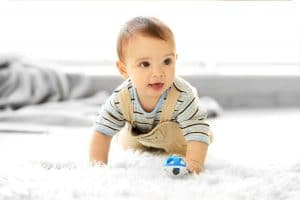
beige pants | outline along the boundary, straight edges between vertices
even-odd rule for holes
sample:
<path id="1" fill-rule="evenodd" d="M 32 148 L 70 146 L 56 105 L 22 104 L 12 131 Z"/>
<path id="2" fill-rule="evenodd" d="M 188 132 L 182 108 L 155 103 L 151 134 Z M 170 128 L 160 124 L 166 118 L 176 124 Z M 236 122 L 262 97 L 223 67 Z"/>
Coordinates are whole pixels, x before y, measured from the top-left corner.
<path id="1" fill-rule="evenodd" d="M 126 125 L 120 132 L 116 140 L 126 149 L 130 148 L 145 151 L 152 151 L 159 150 L 165 153 L 170 154 L 177 154 L 185 156 L 186 150 L 187 145 L 181 129 L 179 127 L 177 123 L 171 121 L 172 114 L 176 104 L 178 98 L 180 93 L 173 87 L 171 87 L 166 100 L 162 108 L 162 112 L 161 114 L 160 121 L 156 127 L 148 133 L 138 135 L 132 132 L 132 128 L 133 120 L 133 107 L 131 103 L 127 103 L 132 101 L 131 100 L 129 92 L 127 88 L 122 89 L 119 93 L 120 108 L 121 108 L 124 117 L 127 121 Z"/>
<path id="2" fill-rule="evenodd" d="M 117 138 L 118 143 L 120 143 L 123 148 L 128 149 L 134 149 L 142 151 L 146 151 L 156 153 L 170 154 L 175 154 L 185 156 L 186 152 L 187 145 L 184 137 L 180 128 L 179 128 L 177 123 L 171 122 L 162 122 L 156 126 L 153 130 L 145 134 L 135 135 L 132 133 L 132 129 L 131 124 L 127 123 L 124 129 L 121 130 Z"/>

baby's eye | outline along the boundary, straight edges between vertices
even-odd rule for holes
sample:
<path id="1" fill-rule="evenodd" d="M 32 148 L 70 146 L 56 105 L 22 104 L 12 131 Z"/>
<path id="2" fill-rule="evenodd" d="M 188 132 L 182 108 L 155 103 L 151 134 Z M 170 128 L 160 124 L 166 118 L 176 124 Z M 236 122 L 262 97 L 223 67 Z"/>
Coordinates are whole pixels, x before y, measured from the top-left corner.
<path id="1" fill-rule="evenodd" d="M 166 65 L 170 65 L 172 63 L 172 59 L 170 58 L 168 58 L 164 60 L 164 64 Z"/>
<path id="2" fill-rule="evenodd" d="M 150 66 L 150 63 L 146 61 L 142 62 L 138 65 L 141 67 L 144 67 L 145 68 Z"/>

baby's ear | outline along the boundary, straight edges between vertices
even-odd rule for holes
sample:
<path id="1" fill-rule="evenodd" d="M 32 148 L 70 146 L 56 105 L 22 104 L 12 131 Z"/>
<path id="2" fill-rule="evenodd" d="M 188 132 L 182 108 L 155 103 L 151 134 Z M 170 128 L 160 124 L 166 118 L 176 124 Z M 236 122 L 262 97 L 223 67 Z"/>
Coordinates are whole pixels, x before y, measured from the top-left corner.
<path id="1" fill-rule="evenodd" d="M 116 63 L 116 65 L 118 69 L 121 76 L 125 79 L 129 78 L 128 77 L 128 76 L 125 64 L 121 61 L 119 59 Z"/>

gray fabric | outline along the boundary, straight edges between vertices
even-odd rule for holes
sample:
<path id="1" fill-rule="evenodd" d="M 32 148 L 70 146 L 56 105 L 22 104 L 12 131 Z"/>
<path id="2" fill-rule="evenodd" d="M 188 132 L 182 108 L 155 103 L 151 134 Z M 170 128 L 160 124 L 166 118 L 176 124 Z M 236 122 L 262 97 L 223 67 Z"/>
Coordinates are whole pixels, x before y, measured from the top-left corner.
<path id="1" fill-rule="evenodd" d="M 9 130 L 17 132 L 29 132 L 33 130 L 36 131 L 33 127 L 38 126 L 38 127 L 46 125 L 49 126 L 79 127 L 93 126 L 94 120 L 98 110 L 108 97 L 108 93 L 101 91 L 91 97 L 80 99 L 74 99 L 66 101 L 60 102 L 49 102 L 41 104 L 35 105 L 29 105 L 16 110 L 7 109 L 0 111 L 0 124 L 1 122 L 0 132 L 6 132 L 2 130 Z M 13 124 L 18 124 L 19 126 L 11 125 Z M 7 124 L 7 126 L 3 125 Z"/>
<path id="2" fill-rule="evenodd" d="M 92 78 L 79 74 L 67 74 L 58 72 L 44 66 L 39 66 L 17 59 L 10 59 L 6 60 L 2 59 L 0 62 L 0 108 L 10 108 L 15 109 L 23 106 L 36 104 L 55 101 L 62 101 L 72 99 L 87 97 L 93 95 L 97 92 L 96 88 L 93 84 Z"/>

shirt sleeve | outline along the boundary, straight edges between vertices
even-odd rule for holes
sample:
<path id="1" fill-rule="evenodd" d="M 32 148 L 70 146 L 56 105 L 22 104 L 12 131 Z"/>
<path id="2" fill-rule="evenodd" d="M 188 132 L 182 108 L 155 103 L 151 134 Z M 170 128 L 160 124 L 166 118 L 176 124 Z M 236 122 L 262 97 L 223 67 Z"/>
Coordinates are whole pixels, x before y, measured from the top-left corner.
<path id="1" fill-rule="evenodd" d="M 178 123 L 183 132 L 186 141 L 198 141 L 203 142 L 209 144 L 210 142 L 210 136 L 209 138 L 210 129 L 209 124 L 206 122 L 207 112 L 206 110 L 200 107 L 199 100 L 198 96 L 196 92 L 192 90 L 188 90 L 184 92 L 183 92 L 179 98 L 179 101 L 182 102 L 178 110 L 178 114 L 177 115 L 176 120 Z"/>
<path id="2" fill-rule="evenodd" d="M 115 135 L 118 132 L 124 127 L 125 123 L 123 116 L 119 107 L 119 103 L 117 97 L 117 93 L 113 93 L 110 97 L 100 109 L 94 125 L 96 131 L 98 131 L 106 135 L 111 136 Z"/>

